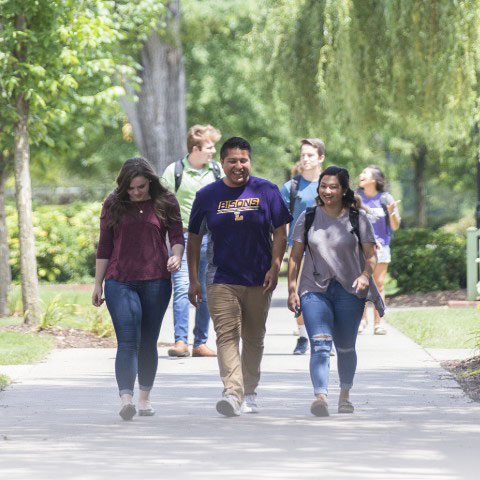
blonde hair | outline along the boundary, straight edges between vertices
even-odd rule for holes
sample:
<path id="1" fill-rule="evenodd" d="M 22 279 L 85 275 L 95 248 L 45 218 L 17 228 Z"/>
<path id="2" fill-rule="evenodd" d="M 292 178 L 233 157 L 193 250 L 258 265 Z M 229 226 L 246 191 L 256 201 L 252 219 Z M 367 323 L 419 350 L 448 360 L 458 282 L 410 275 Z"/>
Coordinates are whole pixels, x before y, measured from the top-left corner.
<path id="1" fill-rule="evenodd" d="M 221 137 L 221 133 L 219 130 L 208 124 L 209 125 L 195 125 L 190 128 L 187 133 L 187 149 L 190 154 L 195 146 L 201 149 L 204 142 L 210 140 L 215 143 L 219 141 Z"/>

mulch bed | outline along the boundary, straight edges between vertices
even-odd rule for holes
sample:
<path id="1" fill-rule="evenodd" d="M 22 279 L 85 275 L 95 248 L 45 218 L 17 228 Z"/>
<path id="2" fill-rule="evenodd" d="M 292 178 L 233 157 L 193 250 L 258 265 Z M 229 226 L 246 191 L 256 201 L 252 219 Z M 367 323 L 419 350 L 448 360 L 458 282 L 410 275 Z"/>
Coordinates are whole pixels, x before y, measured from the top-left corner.
<path id="1" fill-rule="evenodd" d="M 448 370 L 455 378 L 465 393 L 473 400 L 480 403 L 480 355 L 478 355 L 468 359 L 459 361 L 460 360 L 447 361 L 442 363 L 442 367 Z"/>
<path id="2" fill-rule="evenodd" d="M 461 290 L 431 292 L 408 294 L 403 294 L 387 296 L 386 301 L 387 306 L 394 307 L 415 307 L 438 306 L 447 306 L 449 301 L 466 301 L 467 298 L 466 289 L 459 289 Z"/>
<path id="3" fill-rule="evenodd" d="M 100 337 L 90 332 L 84 330 L 73 328 L 67 328 L 53 327 L 43 330 L 37 330 L 28 325 L 21 324 L 23 325 L 10 325 L 0 328 L 4 330 L 14 331 L 24 333 L 35 333 L 41 336 L 53 337 L 55 341 L 55 348 L 115 348 L 117 345 L 116 339 L 111 337 Z"/>

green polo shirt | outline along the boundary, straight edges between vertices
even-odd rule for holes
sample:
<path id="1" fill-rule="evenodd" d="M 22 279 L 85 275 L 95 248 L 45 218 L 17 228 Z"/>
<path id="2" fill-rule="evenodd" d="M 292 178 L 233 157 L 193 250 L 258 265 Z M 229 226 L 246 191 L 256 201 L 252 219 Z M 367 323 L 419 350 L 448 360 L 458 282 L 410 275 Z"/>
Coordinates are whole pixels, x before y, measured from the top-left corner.
<path id="1" fill-rule="evenodd" d="M 180 208 L 182 218 L 183 228 L 188 229 L 190 214 L 197 191 L 209 184 L 215 181 L 215 178 L 211 164 L 209 162 L 200 172 L 192 168 L 187 156 L 182 159 L 184 166 L 182 181 L 176 195 Z M 175 194 L 175 162 L 167 166 L 161 178 L 162 184 Z M 223 169 L 221 171 L 223 178 L 224 176 Z"/>

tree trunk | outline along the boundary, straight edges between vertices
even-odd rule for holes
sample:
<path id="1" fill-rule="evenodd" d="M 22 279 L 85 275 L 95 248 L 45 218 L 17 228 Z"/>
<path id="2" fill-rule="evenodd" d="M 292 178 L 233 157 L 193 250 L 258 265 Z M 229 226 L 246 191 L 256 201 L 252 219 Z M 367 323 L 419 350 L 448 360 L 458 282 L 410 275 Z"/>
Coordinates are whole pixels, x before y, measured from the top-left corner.
<path id="1" fill-rule="evenodd" d="M 8 314 L 7 301 L 7 297 L 11 282 L 11 270 L 9 260 L 8 233 L 6 221 L 5 198 L 5 184 L 9 174 L 10 160 L 9 156 L 0 153 L 0 316 L 4 316 Z"/>
<path id="2" fill-rule="evenodd" d="M 124 98 L 121 102 L 131 124 L 134 138 L 139 152 L 152 163 L 157 173 L 161 175 L 167 165 L 185 155 L 186 151 L 186 119 L 185 96 L 185 81 L 180 34 L 180 0 L 174 0 L 169 3 L 168 7 L 171 13 L 167 24 L 168 35 L 160 36 L 157 32 L 153 32 L 148 38 L 140 54 L 140 62 L 143 68 L 139 74 L 142 79 L 141 90 L 138 94 L 138 102 L 133 103 Z M 132 93 L 127 87 L 128 93 Z"/>
<path id="3" fill-rule="evenodd" d="M 413 158 L 415 169 L 415 177 L 414 181 L 416 198 L 416 211 L 417 215 L 416 220 L 416 225 L 419 227 L 425 227 L 427 224 L 426 201 L 425 174 L 427 158 L 427 149 L 425 145 L 418 146 L 413 154 Z"/>
<path id="4" fill-rule="evenodd" d="M 16 191 L 16 202 L 18 214 L 20 265 L 24 320 L 28 324 L 36 324 L 40 317 L 40 303 L 38 287 L 37 270 L 32 216 L 32 206 L 31 183 L 29 166 L 30 158 L 28 128 L 28 105 L 23 95 L 19 93 L 16 104 L 17 121 L 14 128 L 14 156 Z"/>

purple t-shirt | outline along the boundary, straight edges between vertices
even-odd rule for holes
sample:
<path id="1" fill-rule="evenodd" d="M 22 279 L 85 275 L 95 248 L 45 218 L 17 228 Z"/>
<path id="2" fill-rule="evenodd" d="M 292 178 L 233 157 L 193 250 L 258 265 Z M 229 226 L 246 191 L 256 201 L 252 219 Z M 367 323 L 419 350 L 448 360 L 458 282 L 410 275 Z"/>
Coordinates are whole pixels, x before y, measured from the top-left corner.
<path id="1" fill-rule="evenodd" d="M 233 188 L 226 185 L 223 180 L 219 180 L 203 188 L 197 192 L 192 208 L 189 225 L 189 232 L 202 235 L 208 232 L 208 241 L 207 256 L 208 260 L 207 283 L 220 283 L 250 286 L 258 286 L 263 284 L 266 272 L 271 268 L 272 254 L 272 234 L 273 230 L 290 222 L 292 218 L 281 196 L 277 186 L 266 180 L 251 176 L 245 186 Z"/>
<path id="2" fill-rule="evenodd" d="M 357 192 L 360 196 L 364 205 L 368 208 L 368 212 L 367 216 L 372 224 L 377 242 L 379 242 L 382 246 L 386 246 L 390 245 L 391 237 L 391 233 L 387 225 L 386 215 L 380 200 L 382 193 L 385 195 L 386 203 L 390 205 L 394 200 L 391 194 L 387 192 L 380 192 L 374 197 L 368 197 L 361 189 Z M 397 214 L 398 216 L 398 211 L 396 209 Z"/>

